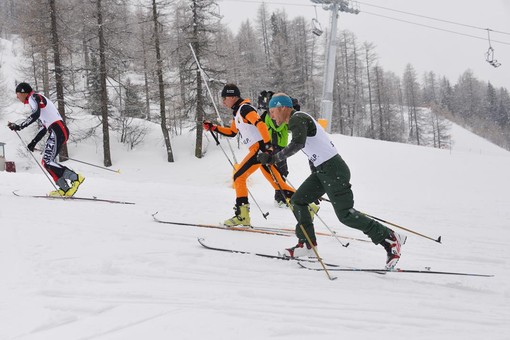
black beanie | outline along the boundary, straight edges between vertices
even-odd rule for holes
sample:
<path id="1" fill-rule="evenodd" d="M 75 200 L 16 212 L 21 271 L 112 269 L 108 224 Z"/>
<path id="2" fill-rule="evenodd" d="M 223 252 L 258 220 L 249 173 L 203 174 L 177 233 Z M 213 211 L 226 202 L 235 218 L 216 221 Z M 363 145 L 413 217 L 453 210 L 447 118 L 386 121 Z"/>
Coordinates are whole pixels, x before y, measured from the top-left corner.
<path id="1" fill-rule="evenodd" d="M 33 91 L 32 87 L 27 83 L 25 82 L 21 82 L 23 83 L 19 83 L 16 87 L 16 93 L 29 93 Z"/>
<path id="2" fill-rule="evenodd" d="M 241 96 L 239 88 L 236 85 L 232 84 L 226 84 L 223 89 L 221 93 L 221 97 L 239 97 Z"/>

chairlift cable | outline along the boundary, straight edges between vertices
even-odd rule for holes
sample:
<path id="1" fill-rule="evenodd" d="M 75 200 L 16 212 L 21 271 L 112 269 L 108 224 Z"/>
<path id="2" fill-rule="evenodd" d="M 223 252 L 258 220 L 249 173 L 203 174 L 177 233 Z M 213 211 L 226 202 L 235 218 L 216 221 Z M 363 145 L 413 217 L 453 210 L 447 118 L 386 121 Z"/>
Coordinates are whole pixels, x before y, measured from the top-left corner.
<path id="1" fill-rule="evenodd" d="M 411 24 L 436 30 L 459 35 L 486 41 L 486 38 L 450 30 L 419 23 L 408 20 L 391 17 L 386 15 L 369 12 L 364 10 L 359 12 L 405 23 Z M 432 17 L 408 12 L 375 5 L 360 1 L 356 1 L 360 4 L 374 7 L 382 9 L 401 13 L 402 14 L 410 15 L 427 19 L 462 26 L 464 27 L 482 30 L 487 30 L 484 28 L 475 26 L 452 21 Z M 282 3 L 283 2 L 269 2 L 257 0 L 222 0 L 225 1 L 232 1 L 248 3 L 259 4 L 281 5 L 288 6 L 317 6 L 310 4 Z M 509 32 L 491 29 L 492 32 L 506 35 L 510 35 Z M 505 45 L 510 45 L 510 42 L 508 42 L 497 40 L 491 40 L 493 42 Z"/>
<path id="2" fill-rule="evenodd" d="M 378 8 L 390 11 L 392 11 L 404 14 L 423 18 L 427 19 L 446 23 L 465 27 L 477 29 L 482 30 L 486 30 L 486 28 L 470 25 L 456 22 L 448 20 L 440 19 L 428 16 L 413 13 L 394 9 L 385 7 L 357 1 L 359 3 L 364 5 Z M 494 30 L 491 29 L 492 32 L 508 35 L 510 35 L 510 33 L 502 31 Z"/>
<path id="3" fill-rule="evenodd" d="M 389 16 L 363 11 L 362 13 L 371 15 L 381 17 L 388 19 L 406 23 L 415 25 L 432 29 L 459 35 L 477 39 L 486 41 L 486 38 L 473 35 L 459 32 L 451 30 L 440 28 L 424 24 L 417 23 L 415 22 L 402 19 L 394 18 Z M 501 41 L 497 40 L 492 40 L 492 42 L 494 42 L 505 45 L 510 45 L 510 42 Z"/>

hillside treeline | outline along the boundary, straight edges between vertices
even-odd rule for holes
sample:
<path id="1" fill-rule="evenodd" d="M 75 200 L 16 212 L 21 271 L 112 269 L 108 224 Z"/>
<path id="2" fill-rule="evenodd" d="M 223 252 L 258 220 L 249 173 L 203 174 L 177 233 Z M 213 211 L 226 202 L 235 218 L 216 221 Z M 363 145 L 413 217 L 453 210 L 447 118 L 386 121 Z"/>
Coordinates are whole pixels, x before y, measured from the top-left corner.
<path id="1" fill-rule="evenodd" d="M 288 18 L 284 11 L 269 11 L 263 3 L 256 13 L 250 13 L 236 33 L 222 23 L 216 0 L 170 0 L 101 0 L 79 1 L 34 0 L 29 3 L 6 0 L 0 4 L 0 36 L 11 41 L 22 41 L 23 79 L 60 104 L 59 109 L 64 117 L 71 118 L 78 108 L 98 117 L 97 128 L 81 135 L 102 134 L 105 164 L 110 166 L 109 131 L 117 130 L 122 141 L 133 146 L 142 141 L 145 130 L 140 126 L 140 119 L 160 123 L 169 162 L 174 161 L 170 137 L 190 128 L 196 129 L 195 157 L 202 157 L 202 120 L 220 118 L 227 124 L 230 113 L 220 106 L 218 115 L 211 99 L 218 103 L 218 94 L 225 82 L 234 82 L 240 87 L 243 97 L 251 98 L 255 106 L 260 92 L 264 90 L 283 91 L 298 99 L 302 109 L 319 118 L 326 34 L 319 37 L 312 33 L 311 23 L 303 17 Z M 507 89 L 479 81 L 470 69 L 454 81 L 431 71 L 419 75 L 409 63 L 401 75 L 386 70 L 379 62 L 376 49 L 370 42 L 358 42 L 355 32 L 338 31 L 332 132 L 355 136 L 444 148 L 449 146 L 447 118 L 510 150 L 510 96 Z M 201 74 L 196 59 L 203 69 Z"/>

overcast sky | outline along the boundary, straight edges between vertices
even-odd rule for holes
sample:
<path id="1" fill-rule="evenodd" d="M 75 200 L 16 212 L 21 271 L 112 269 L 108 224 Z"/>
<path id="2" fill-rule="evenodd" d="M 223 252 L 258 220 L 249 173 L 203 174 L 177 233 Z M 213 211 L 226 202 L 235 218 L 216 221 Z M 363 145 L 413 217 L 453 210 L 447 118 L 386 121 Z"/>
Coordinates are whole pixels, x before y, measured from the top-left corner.
<path id="1" fill-rule="evenodd" d="M 375 43 L 381 66 L 401 76 L 407 63 L 412 63 L 420 78 L 424 71 L 433 71 L 448 78 L 455 83 L 464 71 L 471 69 L 479 80 L 489 81 L 496 86 L 503 86 L 510 90 L 510 0 L 486 0 L 482 1 L 468 0 L 365 0 L 358 3 L 359 15 L 340 13 L 338 24 L 340 29 L 346 29 L 355 33 L 361 43 L 365 41 Z M 224 17 L 222 21 L 236 33 L 240 24 L 248 18 L 255 22 L 257 9 L 263 0 L 218 0 L 220 6 L 219 11 Z M 317 18 L 325 30 L 330 24 L 330 12 L 308 0 L 278 0 L 265 2 L 270 10 L 284 9 L 289 17 L 303 16 L 311 21 L 317 11 Z M 485 55 L 489 47 L 487 28 L 491 29 L 490 36 L 495 59 L 502 64 L 497 69 L 487 63 Z"/>

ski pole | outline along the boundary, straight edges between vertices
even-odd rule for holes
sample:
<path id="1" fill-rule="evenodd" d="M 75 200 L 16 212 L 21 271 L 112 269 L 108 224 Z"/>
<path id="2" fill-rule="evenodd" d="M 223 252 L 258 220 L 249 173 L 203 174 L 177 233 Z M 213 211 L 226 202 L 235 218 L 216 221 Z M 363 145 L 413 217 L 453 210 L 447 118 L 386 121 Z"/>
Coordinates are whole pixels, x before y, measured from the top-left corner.
<path id="1" fill-rule="evenodd" d="M 64 157 L 62 158 L 66 158 L 62 160 L 70 160 L 81 163 L 98 168 L 109 171 L 117 173 L 121 174 L 120 173 L 120 169 L 115 170 L 111 169 L 101 166 L 90 163 L 72 158 L 70 157 Z"/>
<path id="2" fill-rule="evenodd" d="M 28 150 L 35 162 L 39 167 L 43 173 L 50 182 L 56 191 L 58 191 L 58 189 L 55 184 L 52 180 L 44 170 L 41 165 L 37 160 L 33 154 L 28 148 L 28 147 L 19 134 L 18 131 L 15 131 L 20 140 L 26 149 Z"/>
<path id="3" fill-rule="evenodd" d="M 390 225 L 405 231 L 407 231 L 414 234 L 422 237 L 436 242 L 441 244 L 441 236 L 440 236 L 436 239 L 433 238 L 420 233 L 415 231 L 396 224 L 368 214 L 363 212 L 360 212 L 363 214 L 368 217 L 372 218 L 376 220 Z"/>
<path id="4" fill-rule="evenodd" d="M 320 256 L 316 247 L 311 240 L 311 239 L 301 223 L 298 223 L 301 230 L 305 236 L 306 239 L 308 243 L 312 248 L 316 256 L 318 261 L 321 265 L 327 275 L 328 279 L 331 280 L 335 280 L 338 278 L 336 277 L 332 277 L 329 272 L 324 263 L 322 258 Z M 277 181 L 275 176 L 271 168 L 271 167 L 270 163 L 267 167 L 267 168 L 274 182 L 275 182 L 279 189 L 282 195 L 285 199 L 286 204 L 293 213 L 295 211 L 294 210 L 288 199 L 286 198 L 283 190 L 279 182 Z M 341 241 L 338 242 L 342 243 Z"/>
<path id="5" fill-rule="evenodd" d="M 218 138 L 217 137 L 213 132 L 212 130 L 209 130 L 214 139 L 216 143 L 216 145 L 220 146 L 221 149 L 229 162 L 234 170 L 236 170 L 235 166 L 234 165 L 230 159 L 221 145 Z M 255 204 L 262 214 L 262 215 L 266 220 L 269 213 L 269 212 L 264 213 L 260 206 L 251 192 L 247 187 L 247 189 L 248 193 Z"/>
<path id="6" fill-rule="evenodd" d="M 220 143 L 219 140 L 212 130 L 209 130 L 215 141 L 217 146 L 219 146 L 226 158 L 233 168 L 235 168 L 234 164 L 232 162 L 226 153 L 224 149 Z"/>
<path id="7" fill-rule="evenodd" d="M 440 236 L 436 239 L 433 238 L 420 233 L 415 231 L 396 224 L 371 215 L 360 211 L 359 212 L 366 216 L 376 220 L 390 225 L 400 229 L 403 230 L 407 231 L 414 234 L 425 238 L 434 241 L 438 243 L 442 243 L 441 240 L 441 236 Z M 327 199 L 328 198 L 321 197 L 320 200 L 325 201 L 331 203 L 331 200 Z M 287 183 L 292 186 L 292 184 L 286 179 Z M 317 215 L 319 219 L 321 218 Z"/>
<path id="8" fill-rule="evenodd" d="M 220 115 L 219 111 L 216 105 L 216 103 L 210 89 L 208 85 L 208 79 L 206 79 L 206 74 L 204 70 L 203 70 L 199 61 L 196 55 L 193 47 L 191 43 L 189 43 L 189 46 L 192 52 L 192 54 L 194 58 L 202 78 L 204 82 L 214 108 L 217 115 L 217 122 L 222 126 L 224 126 L 223 122 Z M 228 144 L 233 157 L 234 161 L 236 164 L 238 163 L 235 154 L 229 141 L 227 139 L 227 144 Z"/>
<path id="9" fill-rule="evenodd" d="M 81 163 L 91 166 L 99 168 L 105 170 L 118 173 L 120 174 L 120 169 L 116 170 L 114 170 L 101 166 L 90 163 L 76 159 L 69 157 L 62 157 L 62 161 L 69 160 L 70 160 Z M 42 150 L 35 148 L 34 150 L 38 151 L 42 151 Z"/>
<path id="10" fill-rule="evenodd" d="M 327 228 L 333 237 L 344 247 L 350 246 L 349 245 L 349 243 L 344 244 L 338 237 L 336 231 L 332 230 L 320 216 L 317 212 L 316 214 L 315 214 L 320 221 L 321 221 L 323 225 Z M 295 188 L 290 182 L 287 178 L 284 178 L 287 183 L 295 190 Z M 325 199 L 321 197 L 320 200 L 324 200 L 330 202 L 332 202 L 330 200 L 326 199 Z"/>

